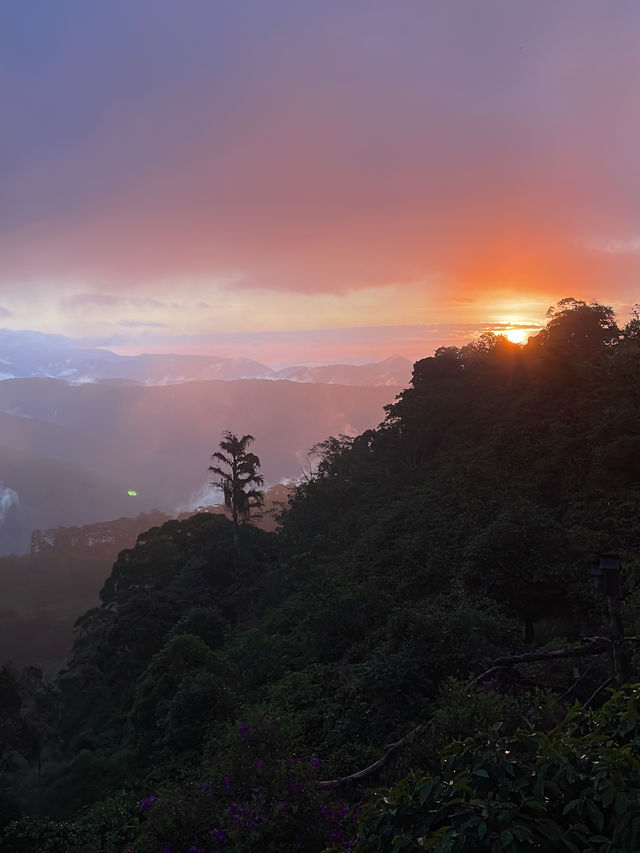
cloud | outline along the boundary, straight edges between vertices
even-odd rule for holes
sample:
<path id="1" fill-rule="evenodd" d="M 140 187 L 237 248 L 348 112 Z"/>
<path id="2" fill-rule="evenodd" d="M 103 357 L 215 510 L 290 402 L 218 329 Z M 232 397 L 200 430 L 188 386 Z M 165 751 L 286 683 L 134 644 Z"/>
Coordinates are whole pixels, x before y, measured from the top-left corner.
<path id="1" fill-rule="evenodd" d="M 124 327 L 136 328 L 137 327 L 162 328 L 167 328 L 167 324 L 165 323 L 147 321 L 131 320 L 118 321 L 117 325 Z"/>
<path id="2" fill-rule="evenodd" d="M 77 293 L 65 296 L 60 299 L 60 305 L 66 310 L 82 310 L 89 306 L 110 306 L 119 304 L 124 301 L 123 297 L 107 293 L 93 292 L 88 292 L 84 293 Z"/>
<path id="3" fill-rule="evenodd" d="M 139 308 L 166 308 L 166 303 L 163 302 L 157 299 L 151 298 L 130 297 L 126 301 L 133 306 Z"/>
<path id="4" fill-rule="evenodd" d="M 273 331 L 193 334 L 177 335 L 159 333 L 147 334 L 140 327 L 140 334 L 136 334 L 135 327 L 130 327 L 132 334 L 84 338 L 77 343 L 87 347 L 108 347 L 124 353 L 149 352 L 164 352 L 215 355 L 227 357 L 250 358 L 271 366 L 290 364 L 359 363 L 384 359 L 392 354 L 398 354 L 412 360 L 431 355 L 440 346 L 461 346 L 486 331 L 502 332 L 508 329 L 522 329 L 534 332 L 540 327 L 536 323 L 514 321 L 510 322 L 447 323 Z"/>
<path id="5" fill-rule="evenodd" d="M 416 296 L 415 282 L 435 307 L 450 295 L 471 307 L 485 291 L 617 294 L 628 301 L 640 273 L 639 252 L 597 251 L 587 242 L 595 235 L 626 235 L 637 225 L 637 168 L 640 7 L 633 4 L 509 2 L 492 0 L 477 4 L 451 2 L 374 4 L 367 2 L 198 2 L 185 9 L 166 0 L 140 5 L 116 1 L 77 15 L 82 6 L 69 0 L 26 28 L 20 10 L 4 14 L 9 67 L 2 92 L 10 102 L 3 139 L 6 205 L 0 225 L 3 281 L 29 288 L 34 280 L 89 282 L 94 291 L 64 297 L 66 309 L 115 305 L 120 296 L 171 303 L 176 279 L 213 280 L 239 297 L 259 291 L 337 295 L 394 284 Z M 135 35 L 144 24 L 145 44 Z M 29 61 L 41 71 L 27 74 Z"/>
<path id="6" fill-rule="evenodd" d="M 2 306 L 0 306 L 0 317 L 7 317 L 12 316 L 13 312 L 6 308 Z"/>
<path id="7" fill-rule="evenodd" d="M 11 508 L 20 509 L 20 502 L 18 493 L 13 489 L 7 486 L 5 486 L 4 481 L 0 480 L 0 525 L 3 524 Z"/>
<path id="8" fill-rule="evenodd" d="M 613 238 L 588 241 L 587 243 L 593 250 L 609 254 L 621 254 L 625 255 L 632 254 L 640 254 L 640 237 L 635 237 L 629 239 Z"/>
<path id="9" fill-rule="evenodd" d="M 166 304 L 156 299 L 147 297 L 125 296 L 109 293 L 97 291 L 92 292 L 72 293 L 61 298 L 60 301 L 61 306 L 66 309 L 82 309 L 93 306 L 110 306 L 124 304 L 128 304 L 137 308 L 165 308 Z"/>

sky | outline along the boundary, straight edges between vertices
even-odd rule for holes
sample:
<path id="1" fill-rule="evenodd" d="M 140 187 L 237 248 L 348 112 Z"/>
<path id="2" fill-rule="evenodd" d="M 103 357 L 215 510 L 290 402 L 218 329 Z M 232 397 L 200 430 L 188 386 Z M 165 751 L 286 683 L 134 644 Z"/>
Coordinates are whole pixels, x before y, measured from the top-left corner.
<path id="1" fill-rule="evenodd" d="M 0 6 L 0 326 L 68 335 L 121 352 L 182 352 L 248 356 L 266 362 L 376 359 L 396 353 L 415 359 L 507 324 L 540 327 L 548 307 L 567 296 L 610 304 L 623 322 L 638 296 L 640 261 L 640 112 L 637 91 L 640 74 L 640 3 L 630 0 L 111 0 L 4 0 Z"/>

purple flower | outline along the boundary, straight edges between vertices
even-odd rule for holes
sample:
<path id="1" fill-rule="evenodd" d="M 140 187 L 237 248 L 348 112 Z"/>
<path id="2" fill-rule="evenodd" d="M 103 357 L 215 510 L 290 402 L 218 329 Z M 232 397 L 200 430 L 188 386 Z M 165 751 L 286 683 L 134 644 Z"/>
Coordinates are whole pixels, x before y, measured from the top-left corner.
<path id="1" fill-rule="evenodd" d="M 204 782 L 199 785 L 199 790 L 207 794 L 212 794 L 213 790 L 210 784 L 206 782 Z"/>
<path id="2" fill-rule="evenodd" d="M 258 760 L 255 760 L 253 763 L 254 769 L 258 770 L 262 769 L 262 765 L 263 767 L 262 761 Z"/>
<path id="3" fill-rule="evenodd" d="M 229 805 L 229 811 L 232 817 L 236 819 L 240 818 L 246 814 L 246 810 L 243 806 L 239 806 L 234 802 Z"/>
<path id="4" fill-rule="evenodd" d="M 140 809 L 144 812 L 148 811 L 151 806 L 156 802 L 158 798 L 152 795 L 147 797 L 142 798 L 139 802 Z"/>
<path id="5" fill-rule="evenodd" d="M 173 853 L 172 849 L 169 844 L 165 844 L 162 849 L 161 852 L 162 853 Z"/>
<path id="6" fill-rule="evenodd" d="M 322 762 L 321 761 L 316 755 L 312 756 L 309 763 L 310 763 L 312 767 L 317 768 L 321 767 Z"/>
<path id="7" fill-rule="evenodd" d="M 225 791 L 229 791 L 231 790 L 232 782 L 231 778 L 229 776 L 225 776 L 222 781 L 223 783 L 223 787 Z"/>
<path id="8" fill-rule="evenodd" d="M 245 723 L 240 723 L 240 736 L 242 740 L 245 744 L 248 740 L 248 728 Z"/>
<path id="9" fill-rule="evenodd" d="M 225 844 L 227 839 L 227 835 L 225 831 L 220 829 L 215 828 L 210 831 L 210 835 L 214 837 L 216 841 L 221 844 Z"/>

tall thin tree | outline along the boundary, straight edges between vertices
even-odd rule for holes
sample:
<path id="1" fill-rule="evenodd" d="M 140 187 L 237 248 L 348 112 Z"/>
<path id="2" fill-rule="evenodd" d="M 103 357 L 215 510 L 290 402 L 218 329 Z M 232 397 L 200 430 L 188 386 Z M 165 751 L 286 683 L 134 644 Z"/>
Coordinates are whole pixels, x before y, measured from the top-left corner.
<path id="1" fill-rule="evenodd" d="M 240 438 L 229 431 L 225 431 L 218 450 L 212 454 L 212 464 L 208 469 L 213 476 L 210 483 L 223 491 L 225 504 L 232 514 L 234 545 L 234 569 L 238 568 L 239 534 L 239 526 L 250 519 L 252 511 L 261 507 L 265 497 L 260 488 L 264 482 L 264 478 L 258 472 L 260 460 L 256 454 L 247 451 L 247 447 L 256 439 L 248 433 Z"/>

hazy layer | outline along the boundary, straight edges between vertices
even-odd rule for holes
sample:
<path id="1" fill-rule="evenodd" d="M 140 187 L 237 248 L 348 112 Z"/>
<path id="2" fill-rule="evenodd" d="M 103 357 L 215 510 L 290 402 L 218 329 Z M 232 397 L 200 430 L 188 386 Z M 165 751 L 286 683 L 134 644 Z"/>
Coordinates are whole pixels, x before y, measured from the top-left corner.
<path id="1" fill-rule="evenodd" d="M 258 380 L 193 382 L 167 386 L 145 387 L 134 384 L 86 384 L 72 387 L 64 381 L 48 379 L 19 379 L 0 382 L 0 469 L 8 496 L 16 495 L 13 515 L 8 515 L 4 525 L 5 551 L 16 547 L 16 538 L 27 544 L 31 529 L 92 522 L 157 509 L 172 511 L 198 505 L 206 497 L 209 462 L 224 429 L 253 435 L 267 485 L 299 476 L 307 466 L 308 448 L 332 434 L 357 433 L 382 421 L 384 405 L 392 401 L 398 389 L 391 387 L 365 387 Z"/>

